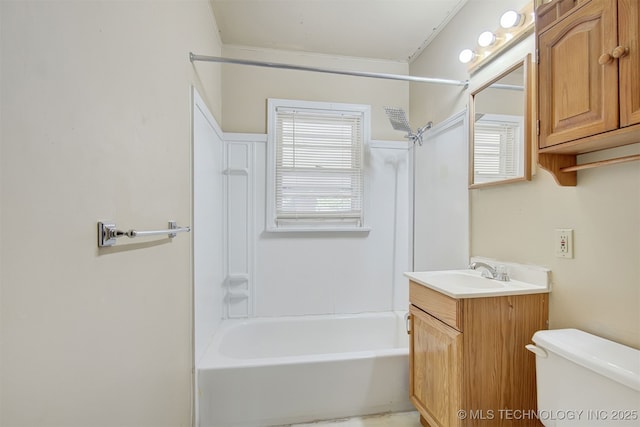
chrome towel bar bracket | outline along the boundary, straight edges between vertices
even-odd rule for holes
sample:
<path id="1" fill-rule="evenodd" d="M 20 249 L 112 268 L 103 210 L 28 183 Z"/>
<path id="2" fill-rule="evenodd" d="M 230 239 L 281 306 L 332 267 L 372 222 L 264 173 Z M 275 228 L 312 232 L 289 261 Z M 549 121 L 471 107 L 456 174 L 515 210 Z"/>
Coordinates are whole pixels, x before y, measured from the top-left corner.
<path id="1" fill-rule="evenodd" d="M 168 221 L 168 229 L 160 230 L 139 231 L 132 229 L 126 231 L 118 230 L 115 223 L 98 222 L 98 247 L 105 247 L 112 246 L 116 243 L 116 239 L 123 236 L 126 236 L 130 238 L 162 235 L 166 235 L 170 238 L 174 238 L 179 233 L 191 231 L 191 227 L 178 227 L 175 221 Z"/>

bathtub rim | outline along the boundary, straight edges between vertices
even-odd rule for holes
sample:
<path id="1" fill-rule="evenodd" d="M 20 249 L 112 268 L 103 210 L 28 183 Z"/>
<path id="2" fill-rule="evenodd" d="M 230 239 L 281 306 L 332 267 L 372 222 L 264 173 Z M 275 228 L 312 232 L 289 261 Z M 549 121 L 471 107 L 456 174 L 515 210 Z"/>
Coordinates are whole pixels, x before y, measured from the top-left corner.
<path id="1" fill-rule="evenodd" d="M 305 355 L 271 357 L 267 358 L 234 358 L 223 355 L 219 350 L 220 345 L 226 334 L 240 326 L 256 322 L 275 323 L 285 321 L 301 321 L 352 319 L 360 319 L 386 317 L 392 317 L 397 322 L 401 322 L 398 326 L 404 323 L 404 318 L 407 311 L 385 311 L 383 312 L 370 312 L 346 314 L 325 314 L 282 316 L 235 319 L 225 319 L 213 336 L 201 360 L 196 363 L 196 370 L 206 370 L 225 369 L 237 367 L 249 367 L 328 362 L 347 359 L 367 359 L 379 357 L 408 356 L 409 352 L 408 346 L 346 352 L 321 353 Z"/>

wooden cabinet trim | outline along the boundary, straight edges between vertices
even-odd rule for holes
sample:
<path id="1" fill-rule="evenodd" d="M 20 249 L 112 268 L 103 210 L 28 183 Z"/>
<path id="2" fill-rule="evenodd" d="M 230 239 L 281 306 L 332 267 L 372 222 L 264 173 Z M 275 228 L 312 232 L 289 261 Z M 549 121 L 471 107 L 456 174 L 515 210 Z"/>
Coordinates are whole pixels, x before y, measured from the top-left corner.
<path id="1" fill-rule="evenodd" d="M 414 305 L 452 327 L 462 332 L 462 322 L 463 316 L 461 300 L 455 299 L 415 282 L 410 281 L 409 300 Z"/>
<path id="2" fill-rule="evenodd" d="M 640 123 L 640 90 L 638 87 L 640 80 L 640 42 L 639 38 L 640 24 L 640 3 L 636 0 L 618 0 L 618 46 L 628 50 L 626 54 L 618 59 L 619 65 L 621 102 L 620 105 L 620 126 L 623 127 Z"/>
<path id="3" fill-rule="evenodd" d="M 536 33 L 540 34 L 548 29 L 555 24 L 558 20 L 566 18 L 571 13 L 575 13 L 579 8 L 583 6 L 591 0 L 552 0 L 551 2 L 539 5 L 536 9 Z"/>

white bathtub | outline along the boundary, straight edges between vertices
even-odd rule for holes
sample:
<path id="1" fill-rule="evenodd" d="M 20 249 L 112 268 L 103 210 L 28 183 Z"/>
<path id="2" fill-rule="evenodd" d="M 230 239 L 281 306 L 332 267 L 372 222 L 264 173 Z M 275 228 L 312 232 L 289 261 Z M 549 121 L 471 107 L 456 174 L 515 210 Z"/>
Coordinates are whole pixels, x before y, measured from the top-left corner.
<path id="1" fill-rule="evenodd" d="M 408 340 L 404 323 L 404 313 L 397 312 L 349 315 L 284 317 L 225 321 L 222 325 L 197 368 L 199 391 L 199 427 L 260 427 L 387 412 L 406 411 L 412 409 L 408 396 Z"/>

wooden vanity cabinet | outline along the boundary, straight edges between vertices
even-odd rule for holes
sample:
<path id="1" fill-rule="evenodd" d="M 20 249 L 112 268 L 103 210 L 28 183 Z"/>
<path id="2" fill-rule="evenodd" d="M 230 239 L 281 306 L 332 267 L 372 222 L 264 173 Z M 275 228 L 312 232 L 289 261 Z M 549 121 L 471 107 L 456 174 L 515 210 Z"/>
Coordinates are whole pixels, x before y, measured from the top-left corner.
<path id="1" fill-rule="evenodd" d="M 452 298 L 412 281 L 410 287 L 410 398 L 420 413 L 422 426 L 429 427 L 487 426 L 542 426 L 532 415 L 536 408 L 535 357 L 525 349 L 535 331 L 547 328 L 548 310 L 548 294 L 539 294 L 461 299 Z"/>
<path id="2" fill-rule="evenodd" d="M 461 407 L 462 385 L 460 370 L 462 359 L 462 333 L 435 318 L 412 305 L 410 309 L 411 323 L 411 370 L 410 381 L 411 399 L 424 418 L 433 426 L 459 426 L 457 412 Z"/>
<path id="3" fill-rule="evenodd" d="M 538 123 L 540 164 L 553 172 L 560 185 L 575 185 L 575 171 L 572 180 L 567 175 L 559 179 L 558 169 L 575 165 L 575 155 L 640 142 L 640 53 L 639 49 L 640 7 L 638 0 L 553 0 L 536 8 L 536 25 L 538 57 Z"/>

